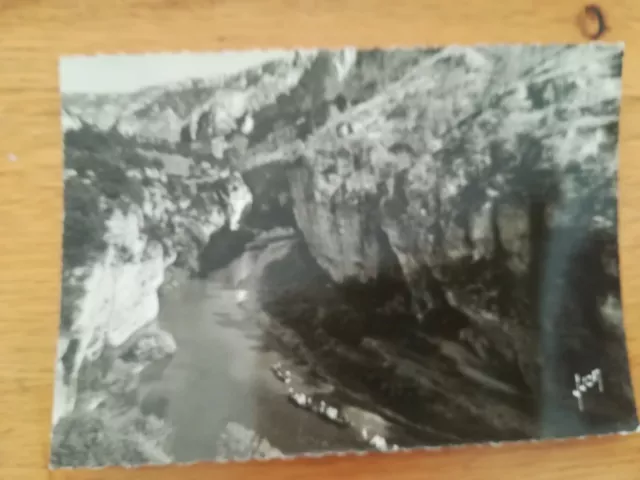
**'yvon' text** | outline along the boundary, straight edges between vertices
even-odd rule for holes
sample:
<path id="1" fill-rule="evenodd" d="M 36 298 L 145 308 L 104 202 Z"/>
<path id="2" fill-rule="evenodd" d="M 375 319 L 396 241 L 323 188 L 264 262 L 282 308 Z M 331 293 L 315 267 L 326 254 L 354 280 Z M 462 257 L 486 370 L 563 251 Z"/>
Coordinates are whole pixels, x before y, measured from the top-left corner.
<path id="1" fill-rule="evenodd" d="M 574 374 L 575 383 L 575 387 L 572 393 L 574 397 L 576 397 L 580 411 L 584 410 L 583 394 L 597 385 L 600 392 L 604 392 L 604 388 L 602 374 L 600 369 L 594 369 L 588 374 L 583 376 L 578 374 Z"/>

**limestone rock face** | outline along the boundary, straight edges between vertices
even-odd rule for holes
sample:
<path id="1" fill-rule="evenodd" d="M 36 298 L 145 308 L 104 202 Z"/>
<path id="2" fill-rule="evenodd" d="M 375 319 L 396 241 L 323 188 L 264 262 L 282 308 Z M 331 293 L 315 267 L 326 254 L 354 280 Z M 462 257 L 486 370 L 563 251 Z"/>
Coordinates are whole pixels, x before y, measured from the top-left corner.
<path id="1" fill-rule="evenodd" d="M 308 52 L 297 60 L 291 55 L 284 55 L 269 62 L 237 73 L 225 78 L 196 79 L 171 85 L 151 86 L 128 94 L 66 94 L 64 98 L 65 116 L 75 115 L 81 120 L 102 130 L 116 129 L 121 134 L 151 143 L 168 143 L 174 145 L 182 141 L 208 141 L 212 138 L 224 137 L 235 130 L 247 115 L 274 103 L 279 93 L 286 93 L 296 85 L 317 53 Z"/>
<path id="2" fill-rule="evenodd" d="M 518 57 L 517 49 L 448 48 L 418 63 L 408 74 L 371 99 L 352 108 L 342 119 L 351 123 L 352 133 L 344 137 L 336 134 L 336 119 L 314 134 L 289 174 L 296 221 L 317 261 L 335 280 L 373 278 L 397 261 L 412 286 L 418 316 L 425 319 L 442 298 L 478 323 L 498 323 L 511 339 L 510 354 L 517 356 L 526 379 L 535 389 L 539 381 L 538 335 L 541 315 L 534 285 L 545 284 L 544 274 L 557 266 L 564 277 L 585 250 L 592 253 L 591 275 L 616 263 L 616 170 L 620 53 L 617 47 L 593 45 L 589 57 L 572 47 L 560 47 Z M 606 298 L 620 298 L 614 282 L 589 287 L 601 306 Z M 555 247 L 565 249 L 557 254 L 565 266 L 542 265 L 540 273 L 533 267 L 547 258 L 553 263 Z M 548 319 L 559 313 L 546 312 Z"/>
<path id="3" fill-rule="evenodd" d="M 153 323 L 159 312 L 159 290 L 164 282 L 167 269 L 176 264 L 192 273 L 199 272 L 198 255 L 213 235 L 224 227 L 232 231 L 237 230 L 243 216 L 254 199 L 239 173 L 208 169 L 205 175 L 170 177 L 156 162 L 130 149 L 120 149 L 118 163 L 108 163 L 115 157 L 109 143 L 120 139 L 96 132 L 85 126 L 66 136 L 64 261 L 62 284 L 62 318 L 58 352 L 54 412 L 54 422 L 74 408 L 78 392 L 78 376 L 83 363 L 97 361 L 106 350 L 122 347 L 143 329 Z M 171 348 L 171 340 L 159 333 L 155 339 Z"/>

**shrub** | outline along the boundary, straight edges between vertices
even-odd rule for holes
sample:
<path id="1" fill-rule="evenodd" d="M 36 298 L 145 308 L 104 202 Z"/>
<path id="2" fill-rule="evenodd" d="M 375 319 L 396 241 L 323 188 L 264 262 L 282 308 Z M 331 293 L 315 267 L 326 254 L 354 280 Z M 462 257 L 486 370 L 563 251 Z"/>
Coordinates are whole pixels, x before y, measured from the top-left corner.
<path id="1" fill-rule="evenodd" d="M 150 165 L 150 160 L 133 150 L 130 139 L 126 139 L 116 131 L 98 132 L 86 126 L 76 132 L 66 132 L 65 137 L 65 166 L 76 171 L 79 177 L 70 177 L 65 183 L 65 216 L 63 246 L 64 250 L 63 259 L 66 268 L 71 268 L 85 264 L 93 254 L 101 254 L 105 248 L 106 220 L 112 208 L 118 208 L 125 212 L 131 204 L 143 205 L 144 199 L 144 187 L 141 179 L 127 177 L 127 170 L 140 169 Z M 62 322 L 67 322 L 71 314 L 68 306 L 64 305 Z M 108 209 L 104 208 L 105 199 Z"/>
<path id="2" fill-rule="evenodd" d="M 166 187 L 167 192 L 171 195 L 178 194 L 180 194 L 182 190 L 182 183 L 176 177 L 172 175 L 168 175 Z"/>
<path id="3" fill-rule="evenodd" d="M 163 170 L 165 167 L 165 165 L 163 161 L 157 158 L 153 158 L 151 161 L 151 166 L 159 170 Z"/>
<path id="4" fill-rule="evenodd" d="M 196 195 L 192 200 L 190 207 L 193 211 L 200 213 L 204 212 L 207 208 L 207 204 L 205 200 L 202 195 Z"/>
<path id="5" fill-rule="evenodd" d="M 150 166 L 151 162 L 145 157 L 134 150 L 131 140 L 123 137 L 117 132 L 97 132 L 87 126 L 77 132 L 67 132 L 64 139 L 65 147 L 65 167 L 74 170 L 82 177 L 87 177 L 90 171 L 94 176 L 92 182 L 99 191 L 110 200 L 124 199 L 140 205 L 144 199 L 141 181 L 127 176 L 127 170 L 138 169 Z"/>
<path id="6" fill-rule="evenodd" d="M 142 233 L 146 235 L 149 239 L 149 240 L 160 243 L 163 243 L 166 237 L 168 232 L 166 232 L 162 225 L 158 224 L 159 223 L 147 222 L 143 228 Z"/>
<path id="7" fill-rule="evenodd" d="M 159 443 L 158 439 L 163 437 L 166 432 L 161 430 L 156 432 L 146 427 L 148 420 L 137 410 L 123 417 L 104 408 L 90 411 L 75 412 L 61 419 L 53 430 L 51 464 L 63 467 L 95 467 L 111 465 L 138 465 L 157 461 L 158 457 L 167 456 L 160 449 L 157 456 L 152 450 L 147 445 Z M 149 435 L 145 430 L 150 430 L 153 436 Z"/>
<path id="8" fill-rule="evenodd" d="M 67 331 L 72 327 L 73 321 L 76 311 L 77 302 L 82 298 L 85 292 L 83 286 L 80 284 L 76 285 L 69 280 L 66 275 L 63 275 L 62 285 L 61 300 L 60 326 L 62 331 Z"/>
<path id="9" fill-rule="evenodd" d="M 129 263 L 134 261 L 135 257 L 134 253 L 125 245 L 118 245 L 114 248 L 116 248 L 116 253 L 120 261 L 124 263 Z"/>
<path id="10" fill-rule="evenodd" d="M 64 220 L 63 245 L 63 261 L 66 268 L 72 268 L 85 264 L 94 253 L 98 254 L 104 251 L 106 244 L 104 237 L 106 233 L 106 227 L 104 215 L 100 210 L 99 193 L 93 186 L 83 183 L 81 179 L 73 177 L 65 181 L 64 198 L 65 211 Z"/>
<path id="11" fill-rule="evenodd" d="M 109 138 L 105 135 L 85 124 L 80 129 L 67 131 L 64 135 L 64 142 L 65 148 L 70 147 L 79 150 L 83 150 L 91 152 L 101 151 L 102 150 L 109 145 Z"/>
<path id="12" fill-rule="evenodd" d="M 122 197 L 126 190 L 126 186 L 129 180 L 124 170 L 115 165 L 105 162 L 100 164 L 100 170 L 96 174 L 97 178 L 96 185 L 107 198 L 114 200 Z"/>
<path id="13" fill-rule="evenodd" d="M 140 154 L 135 151 L 128 151 L 123 156 L 123 161 L 125 165 L 131 168 L 142 169 L 146 167 L 149 167 L 152 163 L 148 158 Z"/>

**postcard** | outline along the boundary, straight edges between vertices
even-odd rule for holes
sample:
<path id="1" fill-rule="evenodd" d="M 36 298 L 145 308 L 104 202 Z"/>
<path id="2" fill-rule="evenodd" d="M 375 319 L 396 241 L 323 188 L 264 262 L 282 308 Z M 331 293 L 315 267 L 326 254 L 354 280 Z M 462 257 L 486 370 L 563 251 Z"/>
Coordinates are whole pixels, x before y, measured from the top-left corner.
<path id="1" fill-rule="evenodd" d="M 618 136 L 623 44 L 592 43 L 576 45 L 456 45 L 430 48 L 269 50 L 63 57 L 60 61 L 61 117 L 64 140 L 64 227 L 61 307 L 52 419 L 51 468 L 70 468 L 251 460 L 576 437 L 634 431 L 638 424 L 626 348 L 620 281 L 617 214 Z"/>

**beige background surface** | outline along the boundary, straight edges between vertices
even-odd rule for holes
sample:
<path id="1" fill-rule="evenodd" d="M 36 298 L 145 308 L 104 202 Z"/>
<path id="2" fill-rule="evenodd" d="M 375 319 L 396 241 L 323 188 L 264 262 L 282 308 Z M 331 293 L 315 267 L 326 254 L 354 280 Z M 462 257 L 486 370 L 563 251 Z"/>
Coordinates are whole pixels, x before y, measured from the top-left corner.
<path id="1" fill-rule="evenodd" d="M 277 479 L 460 479 L 492 478 L 509 479 L 640 478 L 640 435 L 537 444 L 451 449 L 435 452 L 228 465 L 209 465 L 124 471 L 120 469 L 50 473 L 47 469 L 54 347 L 58 317 L 62 206 L 61 199 L 61 139 L 57 82 L 57 61 L 60 54 L 258 47 L 335 46 L 350 44 L 369 46 L 455 43 L 584 41 L 575 19 L 585 5 L 576 0 L 495 1 L 391 0 L 0 0 L 0 340 L 0 478 L 8 480 L 33 479 L 242 479 L 246 478 Z M 640 224 L 640 167 L 636 153 L 640 147 L 640 4 L 637 0 L 606 0 L 600 4 L 612 29 L 603 39 L 626 41 L 621 132 L 620 199 L 623 292 L 626 321 L 637 395 L 640 382 Z"/>

